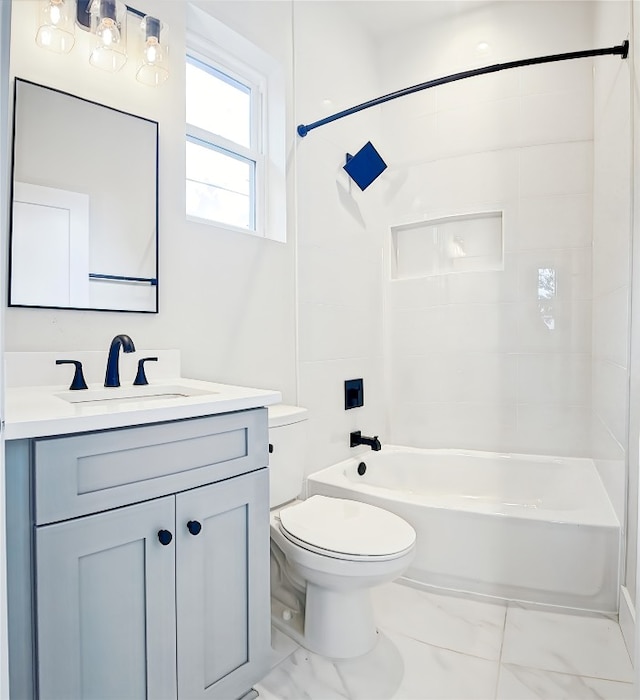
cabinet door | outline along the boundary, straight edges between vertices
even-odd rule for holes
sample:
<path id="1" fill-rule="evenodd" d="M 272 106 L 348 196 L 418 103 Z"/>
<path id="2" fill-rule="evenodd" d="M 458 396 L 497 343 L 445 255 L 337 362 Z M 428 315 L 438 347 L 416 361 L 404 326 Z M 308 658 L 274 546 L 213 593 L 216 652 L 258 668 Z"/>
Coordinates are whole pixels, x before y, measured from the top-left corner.
<path id="1" fill-rule="evenodd" d="M 175 540 L 163 546 L 157 537 L 160 529 L 174 533 L 175 499 L 170 496 L 161 499 L 61 523 L 41 527 L 36 530 L 38 672 L 40 700 L 169 698 L 176 698 L 175 655 Z"/>
<path id="2" fill-rule="evenodd" d="M 269 549 L 269 514 L 268 469 L 262 470 L 180 494 L 176 498 L 176 561 L 178 668 L 178 694 L 181 699 L 217 698 L 227 700 L 240 696 L 268 672 L 270 653 Z"/>

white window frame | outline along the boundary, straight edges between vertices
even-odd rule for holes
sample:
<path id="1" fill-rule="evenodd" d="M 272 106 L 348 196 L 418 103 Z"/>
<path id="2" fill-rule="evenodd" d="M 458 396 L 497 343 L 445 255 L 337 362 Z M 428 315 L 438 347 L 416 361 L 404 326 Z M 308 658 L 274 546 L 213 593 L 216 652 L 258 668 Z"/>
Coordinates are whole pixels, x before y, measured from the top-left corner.
<path id="1" fill-rule="evenodd" d="M 247 228 L 212 219 L 187 214 L 188 220 L 261 236 L 265 236 L 264 207 L 264 156 L 263 152 L 264 136 L 262 103 L 266 87 L 262 79 L 246 66 L 230 68 L 229 56 L 222 60 L 205 55 L 189 47 L 187 51 L 187 61 L 192 60 L 200 68 L 223 80 L 227 79 L 244 86 L 250 91 L 250 144 L 249 148 L 218 134 L 186 122 L 186 141 L 217 151 L 243 162 L 248 162 L 254 165 L 251 171 L 250 194 L 250 226 Z"/>
<path id="2" fill-rule="evenodd" d="M 258 216 L 263 221 L 256 232 L 244 228 L 232 229 L 286 244 L 287 214 L 286 152 L 291 140 L 287 137 L 287 83 L 283 66 L 276 58 L 193 3 L 187 2 L 186 7 L 186 53 L 226 67 L 231 73 L 242 76 L 258 86 L 260 97 L 261 121 L 262 182 L 257 183 L 256 191 Z M 232 228 L 227 225 L 219 225 L 207 220 L 207 224 L 225 229 Z"/>

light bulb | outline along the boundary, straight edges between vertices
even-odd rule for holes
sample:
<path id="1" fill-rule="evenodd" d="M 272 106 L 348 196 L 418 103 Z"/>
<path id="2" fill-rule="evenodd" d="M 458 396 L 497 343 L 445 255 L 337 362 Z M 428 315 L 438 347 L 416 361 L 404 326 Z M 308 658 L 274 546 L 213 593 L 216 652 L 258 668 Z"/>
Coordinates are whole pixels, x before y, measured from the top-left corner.
<path id="1" fill-rule="evenodd" d="M 99 38 L 105 47 L 109 47 L 120 42 L 121 37 L 120 32 L 114 20 L 110 18 L 104 18 L 98 26 L 96 33 Z"/>
<path id="2" fill-rule="evenodd" d="M 147 41 L 144 52 L 144 59 L 147 63 L 151 64 L 155 63 L 159 60 L 162 60 L 162 53 L 161 48 L 156 37 L 150 37 Z"/>
<path id="3" fill-rule="evenodd" d="M 50 20 L 52 25 L 59 25 L 62 15 L 59 5 L 60 5 L 59 1 L 51 4 L 50 11 Z"/>

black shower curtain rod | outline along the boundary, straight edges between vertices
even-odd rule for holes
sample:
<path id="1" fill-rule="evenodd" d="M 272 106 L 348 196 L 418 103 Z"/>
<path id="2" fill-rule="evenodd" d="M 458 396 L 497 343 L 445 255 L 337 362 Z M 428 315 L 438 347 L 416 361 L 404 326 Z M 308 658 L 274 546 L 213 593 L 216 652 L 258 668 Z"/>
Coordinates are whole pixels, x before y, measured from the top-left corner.
<path id="1" fill-rule="evenodd" d="M 457 73 L 432 80 L 396 91 L 342 111 L 307 125 L 301 124 L 297 127 L 297 133 L 302 137 L 306 136 L 308 132 L 319 127 L 373 106 L 429 88 L 472 77 L 497 72 L 502 70 L 524 66 L 605 55 L 620 55 L 622 59 L 627 59 L 630 41 L 626 40 L 621 45 L 608 48 L 572 52 L 532 58 L 492 65 Z"/>

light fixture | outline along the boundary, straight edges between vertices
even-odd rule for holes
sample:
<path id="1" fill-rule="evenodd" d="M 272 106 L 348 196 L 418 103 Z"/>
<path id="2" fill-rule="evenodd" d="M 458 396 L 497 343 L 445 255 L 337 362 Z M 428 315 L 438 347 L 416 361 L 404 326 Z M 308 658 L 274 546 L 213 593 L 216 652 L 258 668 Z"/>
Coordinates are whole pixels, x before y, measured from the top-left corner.
<path id="1" fill-rule="evenodd" d="M 72 7 L 72 0 L 43 0 L 39 3 L 38 28 L 36 36 L 36 43 L 43 48 L 59 53 L 68 53 L 74 45 L 74 19 Z"/>
<path id="2" fill-rule="evenodd" d="M 90 10 L 91 14 L 91 30 L 95 37 L 95 44 L 90 54 L 89 61 L 93 66 L 112 72 L 120 70 L 126 62 L 127 58 L 126 33 L 126 21 L 127 7 L 118 0 L 93 0 Z"/>
<path id="3" fill-rule="evenodd" d="M 140 22 L 141 59 L 136 72 L 138 82 L 151 86 L 158 86 L 167 80 L 169 73 L 168 27 L 159 18 L 144 14 L 119 0 L 38 0 L 38 28 L 35 42 L 43 48 L 60 53 L 69 53 L 74 45 L 76 27 L 91 34 L 90 64 L 108 72 L 118 72 L 127 62 L 127 26 L 129 21 Z"/>
<path id="4" fill-rule="evenodd" d="M 137 80 L 146 85 L 157 86 L 166 80 L 169 76 L 168 65 L 168 48 L 166 36 L 167 32 L 166 26 L 157 18 L 150 16 L 145 16 L 141 23 L 141 30 L 144 43 L 142 51 L 142 61 L 136 74 Z"/>

